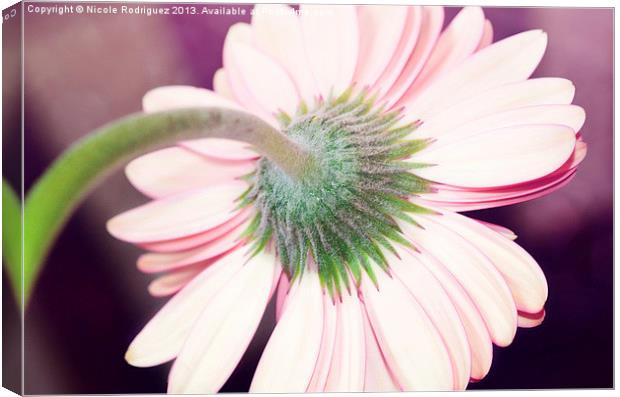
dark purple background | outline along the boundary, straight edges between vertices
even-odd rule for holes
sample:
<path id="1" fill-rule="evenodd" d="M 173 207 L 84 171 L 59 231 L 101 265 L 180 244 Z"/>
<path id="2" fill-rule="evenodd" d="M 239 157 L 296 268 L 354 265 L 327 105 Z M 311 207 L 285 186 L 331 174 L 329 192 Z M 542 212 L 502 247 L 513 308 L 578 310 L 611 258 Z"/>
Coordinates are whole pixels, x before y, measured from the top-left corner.
<path id="1" fill-rule="evenodd" d="M 582 131 L 590 152 L 573 182 L 550 196 L 514 206 L 478 212 L 474 216 L 508 226 L 519 235 L 518 242 L 539 261 L 548 278 L 549 292 L 546 321 L 536 329 L 520 329 L 513 344 L 507 348 L 495 348 L 493 365 L 487 379 L 471 385 L 471 389 L 612 387 L 613 350 L 612 297 L 612 162 L 613 158 L 612 89 L 613 74 L 612 63 L 613 9 L 486 8 L 485 13 L 495 26 L 495 40 L 526 30 L 540 27 L 549 33 L 549 48 L 536 76 L 560 76 L 572 80 L 578 89 L 575 102 L 586 109 L 588 119 Z M 69 143 L 105 122 L 140 109 L 141 97 L 149 88 L 171 84 L 187 84 L 210 87 L 213 74 L 221 64 L 221 45 L 227 29 L 233 22 L 250 18 L 186 16 L 41 16 L 25 14 L 25 101 L 26 187 Z M 139 273 L 134 264 L 139 251 L 108 236 L 104 222 L 113 215 L 145 201 L 119 172 L 95 191 L 73 217 L 54 248 L 41 275 L 25 319 L 25 393 L 83 393 L 164 392 L 169 364 L 147 369 L 132 368 L 122 358 L 132 338 L 165 301 L 150 297 L 145 289 L 151 277 Z M 250 350 L 223 391 L 245 391 L 273 322 L 270 308 Z M 446 11 L 450 19 L 459 9 L 451 8 Z"/>

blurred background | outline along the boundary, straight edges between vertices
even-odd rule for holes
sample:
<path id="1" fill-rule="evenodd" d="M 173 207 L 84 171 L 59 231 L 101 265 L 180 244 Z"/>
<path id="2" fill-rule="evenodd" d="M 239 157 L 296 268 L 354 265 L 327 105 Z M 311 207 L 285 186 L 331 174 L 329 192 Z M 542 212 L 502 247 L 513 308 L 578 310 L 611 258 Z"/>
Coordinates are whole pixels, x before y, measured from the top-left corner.
<path id="1" fill-rule="evenodd" d="M 493 365 L 486 379 L 469 387 L 475 389 L 609 388 L 613 386 L 612 183 L 613 164 L 612 65 L 613 9 L 540 8 L 484 8 L 495 29 L 495 40 L 529 29 L 541 28 L 549 33 L 548 51 L 534 76 L 557 76 L 572 80 L 577 88 L 575 103 L 587 109 L 587 120 L 582 132 L 589 147 L 588 155 L 571 184 L 547 197 L 509 207 L 471 213 L 475 217 L 504 225 L 518 233 L 518 242 L 538 260 L 550 283 L 546 321 L 535 329 L 520 329 L 512 346 L 495 349 Z M 77 139 L 106 122 L 140 110 L 142 95 L 148 90 L 161 85 L 186 84 L 211 88 L 212 75 L 222 64 L 221 49 L 228 26 L 239 21 L 249 21 L 250 6 L 242 6 L 249 11 L 243 16 L 50 15 L 25 14 L 25 181 L 26 190 L 61 151 Z M 134 263 L 140 251 L 107 235 L 105 220 L 147 200 L 131 187 L 122 172 L 118 172 L 88 197 L 63 231 L 41 274 L 25 317 L 25 392 L 29 394 L 165 393 L 169 364 L 147 369 L 132 368 L 123 360 L 125 349 L 135 335 L 166 300 L 149 296 L 146 289 L 151 277 L 138 272 Z M 273 308 L 269 309 L 251 347 L 223 391 L 247 391 L 254 369 L 273 326 Z M 17 332 L 8 321 L 18 322 L 17 311 L 4 310 L 5 333 Z M 5 279 L 3 288 L 5 301 L 13 299 Z M 447 23 L 460 9 L 447 7 Z M 13 181 L 18 180 L 14 170 L 5 170 Z"/>

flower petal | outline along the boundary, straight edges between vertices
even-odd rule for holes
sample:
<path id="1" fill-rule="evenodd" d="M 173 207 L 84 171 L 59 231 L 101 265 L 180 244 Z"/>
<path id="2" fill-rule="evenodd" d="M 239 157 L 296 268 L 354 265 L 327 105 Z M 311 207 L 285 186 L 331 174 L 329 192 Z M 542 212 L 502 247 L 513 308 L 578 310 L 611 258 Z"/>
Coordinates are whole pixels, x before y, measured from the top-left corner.
<path id="1" fill-rule="evenodd" d="M 214 73 L 213 82 L 213 88 L 216 93 L 222 97 L 234 102 L 235 101 L 234 96 L 230 87 L 230 84 L 228 80 L 228 77 L 224 68 L 220 68 Z"/>
<path id="2" fill-rule="evenodd" d="M 232 218 L 218 226 L 210 229 L 205 232 L 177 239 L 153 242 L 139 244 L 139 246 L 147 250 L 155 252 L 175 252 L 189 250 L 210 242 L 219 238 L 225 235 L 242 223 L 249 217 L 251 210 L 245 209 L 235 212 Z"/>
<path id="3" fill-rule="evenodd" d="M 454 389 L 459 390 L 464 390 L 469 382 L 471 371 L 471 356 L 469 344 L 462 322 L 452 302 L 437 279 L 416 258 L 413 254 L 403 249 L 397 249 L 400 259 L 392 256 L 389 260 L 390 268 L 398 279 L 403 283 L 425 311 L 441 335 L 452 360 L 452 370 L 454 378 Z"/>
<path id="4" fill-rule="evenodd" d="M 359 58 L 354 77 L 354 81 L 361 86 L 371 86 L 375 84 L 390 62 L 397 49 L 401 37 L 405 28 L 409 10 L 403 6 L 391 6 L 365 5 L 358 8 L 360 42 L 359 47 Z"/>
<path id="5" fill-rule="evenodd" d="M 427 119 L 435 113 L 445 108 L 484 91 L 505 84 L 525 80 L 531 75 L 543 56 L 547 42 L 547 35 L 538 29 L 521 33 L 497 42 L 472 55 L 462 65 L 440 78 L 421 93 L 410 101 L 401 101 L 412 111 L 410 116 L 412 120 L 419 119 L 423 120 Z"/>
<path id="6" fill-rule="evenodd" d="M 447 268 L 442 263 L 438 261 L 422 248 L 420 248 L 420 252 L 415 255 L 423 265 L 432 273 L 441 284 L 446 293 L 452 301 L 460 317 L 465 330 L 470 348 L 471 358 L 471 379 L 482 379 L 488 372 L 491 365 L 493 352 L 491 339 L 486 325 L 479 310 L 463 286 Z"/>
<path id="7" fill-rule="evenodd" d="M 207 157 L 225 160 L 237 161 L 254 160 L 259 157 L 258 153 L 254 151 L 250 145 L 244 142 L 221 138 L 206 138 L 180 142 L 179 145 L 186 149 Z"/>
<path id="8" fill-rule="evenodd" d="M 352 296 L 344 292 L 340 301 L 336 303 L 337 311 L 337 324 L 334 350 L 325 389 L 326 392 L 360 392 L 364 390 L 365 368 L 365 338 L 361 304 L 357 294 Z"/>
<path id="9" fill-rule="evenodd" d="M 191 86 L 164 86 L 153 89 L 146 93 L 143 99 L 143 110 L 148 113 L 182 108 L 195 107 L 221 107 L 242 110 L 237 104 L 225 98 L 210 90 Z"/>
<path id="10" fill-rule="evenodd" d="M 108 221 L 107 226 L 109 232 L 116 238 L 133 243 L 150 242 L 180 238 L 203 232 L 221 225 L 235 216 L 236 200 L 248 186 L 242 182 L 235 182 L 210 187 L 188 193 L 154 201 L 116 216 Z"/>
<path id="11" fill-rule="evenodd" d="M 327 6 L 302 4 L 300 8 L 300 17 L 307 57 L 311 69 L 318 86 L 320 94 L 327 99 L 332 91 L 337 96 L 351 84 L 358 59 L 359 39 L 359 32 L 357 12 L 355 6 L 347 5 Z"/>
<path id="12" fill-rule="evenodd" d="M 125 169 L 125 173 L 130 181 L 135 187 L 146 195 L 153 198 L 160 198 L 196 189 L 234 180 L 253 171 L 256 167 L 253 161 L 227 161 L 198 155 L 182 148 L 174 147 L 160 150 L 144 155 L 130 162 Z"/>
<path id="13" fill-rule="evenodd" d="M 451 390 L 453 386 L 453 381 L 450 358 L 443 342 L 441 336 L 426 313 L 400 281 L 389 277 L 384 272 L 380 271 L 376 273 L 379 290 L 377 290 L 367 277 L 362 282 L 362 291 L 368 316 L 382 352 L 391 371 L 403 391 L 412 391 L 421 390 L 430 391 Z"/>
<path id="14" fill-rule="evenodd" d="M 456 66 L 460 64 L 475 51 L 482 37 L 484 28 L 484 13 L 480 7 L 473 7 L 465 7 L 456 15 L 447 28 L 443 32 L 439 38 L 428 60 L 425 64 L 419 75 L 403 97 L 402 100 L 407 101 L 413 98 L 438 77 L 451 70 Z"/>
<path id="15" fill-rule="evenodd" d="M 500 346 L 508 346 L 512 341 L 516 331 L 516 308 L 510 291 L 501 275 L 493 265 L 492 262 L 462 236 L 438 223 L 438 214 L 427 216 L 416 216 L 416 220 L 422 227 L 401 223 L 401 227 L 412 242 L 424 248 L 447 268 L 455 277 L 468 293 L 478 308 L 484 319 L 494 343 Z"/>
<path id="16" fill-rule="evenodd" d="M 434 6 L 424 6 L 419 35 L 414 49 L 398 78 L 389 90 L 385 96 L 388 100 L 388 104 L 393 105 L 398 102 L 419 74 L 427 61 L 434 47 L 441 32 L 444 20 L 444 12 L 442 7 Z"/>
<path id="17" fill-rule="evenodd" d="M 298 282 L 294 283 L 287 299 L 287 307 L 276 326 L 262 355 L 252 381 L 250 392 L 255 393 L 267 392 L 272 393 L 300 393 L 306 391 L 316 365 L 320 349 L 323 326 L 323 301 L 321 288 L 317 272 L 312 270 L 307 270 Z"/>
<path id="18" fill-rule="evenodd" d="M 263 315 L 269 299 L 275 272 L 280 272 L 280 268 L 273 255 L 262 253 L 249 259 L 238 273 L 214 296 L 196 321 L 170 372 L 168 387 L 168 393 L 177 394 L 216 393 L 222 387 L 237 365 L 251 341 Z"/>
<path id="19" fill-rule="evenodd" d="M 185 251 L 170 253 L 149 253 L 141 255 L 138 259 L 137 266 L 140 270 L 147 273 L 165 271 L 200 263 L 213 259 L 221 255 L 242 244 L 241 234 L 248 224 L 246 223 L 239 226 L 228 233 L 216 239 L 197 248 Z"/>
<path id="20" fill-rule="evenodd" d="M 375 84 L 374 88 L 382 94 L 386 93 L 394 84 L 403 71 L 415 47 L 419 37 L 422 25 L 422 20 L 424 12 L 422 6 L 408 6 L 407 8 L 405 24 L 399 42 L 389 63 L 386 67 L 379 79 Z"/>
<path id="21" fill-rule="evenodd" d="M 307 103 L 311 103 L 318 92 L 312 73 L 309 68 L 305 50 L 302 31 L 299 19 L 291 7 L 283 4 L 257 4 L 254 8 L 252 18 L 252 26 L 256 46 L 279 62 L 290 75 L 295 84 L 300 95 Z"/>
<path id="22" fill-rule="evenodd" d="M 276 298 L 276 303 L 275 312 L 276 322 L 279 320 L 284 310 L 290 287 L 290 283 L 287 274 L 282 274 L 279 282 L 277 287 Z"/>
<path id="23" fill-rule="evenodd" d="M 437 222 L 461 235 L 482 252 L 485 256 L 491 260 L 506 282 L 510 289 L 518 310 L 533 313 L 541 311 L 546 301 L 548 292 L 547 284 L 544 274 L 534 259 L 520 246 L 478 222 L 462 215 L 446 211 L 443 215 L 435 218 Z"/>
<path id="24" fill-rule="evenodd" d="M 157 278 L 150 283 L 148 287 L 148 291 L 152 296 L 159 297 L 165 297 L 174 294 L 180 290 L 212 263 L 211 261 L 207 263 L 202 263 L 192 266 L 187 267 L 183 269 L 166 274 Z"/>
<path id="25" fill-rule="evenodd" d="M 133 340 L 128 349 L 125 358 L 132 366 L 147 367 L 163 363 L 176 357 L 190 332 L 195 321 L 210 301 L 241 268 L 245 260 L 245 254 L 243 250 L 237 250 L 207 268 L 178 293 L 157 313 Z"/>
<path id="26" fill-rule="evenodd" d="M 544 309 L 537 313 L 532 313 L 518 312 L 518 326 L 524 328 L 532 328 L 537 326 L 541 324 L 544 320 L 546 313 Z"/>
<path id="27" fill-rule="evenodd" d="M 483 33 L 477 48 L 476 51 L 478 51 L 490 45 L 493 41 L 493 27 L 491 22 L 487 19 L 484 21 Z"/>
<path id="28" fill-rule="evenodd" d="M 323 301 L 324 314 L 323 319 L 323 326 L 320 350 L 312 377 L 306 392 L 321 392 L 325 391 L 325 387 L 332 363 L 332 359 L 334 355 L 334 345 L 336 340 L 337 320 L 337 309 L 329 294 L 323 294 Z"/>
<path id="29" fill-rule="evenodd" d="M 240 41 L 232 40 L 226 42 L 224 53 L 224 65 L 231 81 L 238 82 L 230 86 L 237 99 L 252 110 L 264 114 L 271 115 L 280 110 L 292 113 L 295 109 L 299 99 L 296 87 L 285 69 L 270 57 L 255 48 Z M 238 84 L 242 84 L 254 103 L 245 103 L 245 94 L 240 95 Z"/>
<path id="30" fill-rule="evenodd" d="M 454 130 L 466 125 L 480 123 L 479 120 L 513 109 L 526 108 L 542 105 L 557 105 L 570 104 L 574 96 L 575 88 L 571 81 L 559 78 L 538 78 L 515 83 L 508 84 L 491 89 L 441 110 L 429 118 L 425 119 L 423 124 L 415 131 L 416 137 L 425 138 L 437 138 L 449 134 Z M 521 120 L 518 124 L 527 123 L 527 120 Z"/>
<path id="31" fill-rule="evenodd" d="M 559 125 L 521 125 L 483 132 L 468 138 L 447 144 L 431 151 L 423 151 L 415 156 L 413 161 L 437 165 L 416 169 L 415 174 L 429 180 L 457 186 L 477 188 L 509 185 L 533 180 L 549 174 L 560 167 L 572 155 L 575 145 L 575 133 L 570 127 Z"/>
<path id="32" fill-rule="evenodd" d="M 381 351 L 366 312 L 363 311 L 365 334 L 366 360 L 364 390 L 366 392 L 379 392 L 402 391 L 396 383 L 393 378 Z"/>

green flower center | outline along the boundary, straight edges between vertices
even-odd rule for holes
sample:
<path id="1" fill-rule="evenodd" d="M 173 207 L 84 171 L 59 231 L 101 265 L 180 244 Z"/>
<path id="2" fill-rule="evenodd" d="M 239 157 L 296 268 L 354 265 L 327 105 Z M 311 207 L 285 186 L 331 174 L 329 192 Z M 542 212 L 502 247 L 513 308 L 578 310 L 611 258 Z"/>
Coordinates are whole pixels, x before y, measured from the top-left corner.
<path id="1" fill-rule="evenodd" d="M 394 251 L 394 243 L 409 245 L 397 224 L 396 218 L 415 223 L 410 214 L 427 210 L 408 201 L 409 196 L 428 191 L 428 183 L 409 171 L 418 165 L 402 161 L 426 146 L 427 140 L 409 139 L 417 124 L 413 123 L 402 125 L 400 110 L 386 111 L 364 92 L 354 95 L 351 88 L 340 96 L 317 102 L 311 111 L 302 103 L 294 117 L 280 112 L 281 127 L 289 138 L 311 156 L 302 176 L 292 177 L 266 158 L 260 159 L 257 172 L 251 176 L 251 186 L 242 197 L 241 206 L 253 205 L 257 213 L 245 233 L 254 240 L 253 250 L 256 254 L 272 242 L 285 271 L 293 279 L 301 276 L 309 265 L 318 271 L 322 285 L 332 296 L 341 294 L 343 285 L 349 290 L 351 277 L 359 287 L 363 270 L 376 283 L 374 265 L 385 271 L 389 268 L 382 250 Z"/>

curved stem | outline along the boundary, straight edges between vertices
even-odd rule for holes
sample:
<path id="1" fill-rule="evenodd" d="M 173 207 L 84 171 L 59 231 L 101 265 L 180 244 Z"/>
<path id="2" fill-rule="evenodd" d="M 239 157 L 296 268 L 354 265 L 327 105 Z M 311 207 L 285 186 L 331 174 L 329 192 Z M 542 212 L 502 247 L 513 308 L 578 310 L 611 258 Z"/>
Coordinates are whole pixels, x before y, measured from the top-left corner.
<path id="1" fill-rule="evenodd" d="M 250 143 L 261 153 L 278 165 L 291 176 L 298 177 L 305 173 L 310 159 L 308 155 L 283 134 L 255 116 L 231 109 L 213 108 L 195 108 L 147 114 L 142 113 L 129 116 L 104 126 L 77 142 L 59 157 L 39 179 L 30 191 L 25 201 L 24 216 L 24 302 L 28 299 L 34 280 L 51 245 L 68 218 L 86 194 L 90 191 L 108 175 L 135 157 L 160 148 L 172 145 L 177 141 L 208 137 L 233 139 Z"/>

